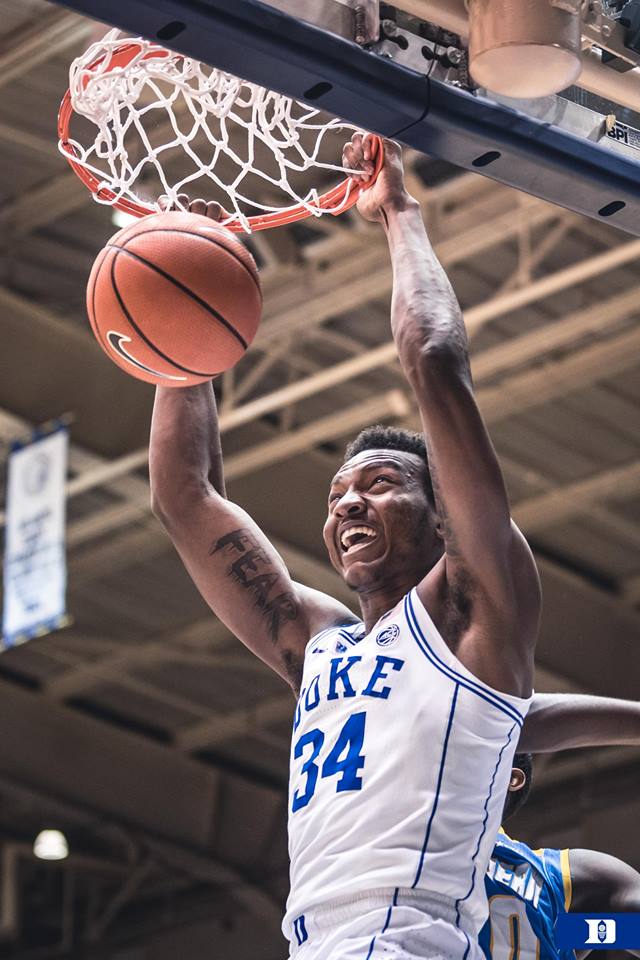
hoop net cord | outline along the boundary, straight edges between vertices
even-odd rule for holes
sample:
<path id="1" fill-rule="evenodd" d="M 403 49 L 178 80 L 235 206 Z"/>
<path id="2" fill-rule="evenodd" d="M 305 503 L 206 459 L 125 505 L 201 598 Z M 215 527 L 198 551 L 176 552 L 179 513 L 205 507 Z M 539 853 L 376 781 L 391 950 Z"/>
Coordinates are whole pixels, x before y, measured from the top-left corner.
<path id="1" fill-rule="evenodd" d="M 164 208 L 186 209 L 178 197 L 182 192 L 192 196 L 197 181 L 211 181 L 225 198 L 222 204 L 229 216 L 219 221 L 230 229 L 249 232 L 328 212 L 338 214 L 352 206 L 366 185 L 344 174 L 359 173 L 319 159 L 325 137 L 333 131 L 363 132 L 339 119 L 326 120 L 319 110 L 138 38 L 122 40 L 115 29 L 71 64 L 69 89 L 62 102 L 58 120 L 59 148 L 99 203 L 112 205 L 138 217 L 160 211 L 159 197 L 143 200 L 138 192 L 155 175 L 157 192 L 167 198 Z M 313 187 L 303 194 L 296 190 L 290 179 L 312 168 L 336 172 L 344 179 L 335 187 L 322 195 Z M 94 140 L 86 146 L 69 135 L 73 112 L 88 119 L 98 129 Z M 248 193 L 258 185 L 256 178 L 265 185 L 268 199 L 259 201 Z M 382 162 L 382 146 L 375 136 L 376 166 L 375 178 Z M 184 176 L 172 177 L 169 167 L 179 169 Z M 247 207 L 259 213 L 250 216 Z"/>

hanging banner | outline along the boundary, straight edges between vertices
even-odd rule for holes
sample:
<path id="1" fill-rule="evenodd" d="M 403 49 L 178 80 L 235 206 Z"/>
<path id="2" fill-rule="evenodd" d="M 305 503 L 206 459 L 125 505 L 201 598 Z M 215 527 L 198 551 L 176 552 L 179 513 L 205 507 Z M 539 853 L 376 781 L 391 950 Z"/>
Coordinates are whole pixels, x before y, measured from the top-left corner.
<path id="1" fill-rule="evenodd" d="M 61 425 L 44 434 L 36 433 L 30 443 L 14 445 L 8 463 L 4 574 L 3 644 L 6 648 L 50 631 L 66 623 L 66 582 L 65 527 L 66 505 L 65 486 L 67 473 L 68 429 Z"/>

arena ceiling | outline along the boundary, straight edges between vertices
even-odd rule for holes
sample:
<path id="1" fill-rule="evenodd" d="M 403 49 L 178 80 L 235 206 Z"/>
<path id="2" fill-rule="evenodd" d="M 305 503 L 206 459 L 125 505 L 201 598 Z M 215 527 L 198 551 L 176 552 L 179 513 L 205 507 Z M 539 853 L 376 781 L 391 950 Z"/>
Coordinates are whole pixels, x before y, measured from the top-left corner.
<path id="1" fill-rule="evenodd" d="M 0 655 L 0 830 L 3 878 L 0 958 L 95 956 L 155 960 L 177 955 L 277 959 L 285 950 L 277 927 L 287 886 L 285 819 L 289 727 L 293 702 L 286 689 L 215 620 L 198 596 L 150 509 L 145 455 L 153 391 L 110 365 L 89 333 L 83 290 L 94 257 L 114 230 L 108 209 L 94 204 L 56 151 L 55 120 L 70 60 L 86 46 L 98 25 L 40 0 L 6 0 L 0 24 L 0 179 L 2 375 L 0 379 L 0 436 L 4 458 L 11 440 L 64 413 L 72 418 L 67 540 L 71 626 Z M 544 582 L 545 608 L 536 682 L 538 690 L 581 691 L 636 698 L 640 663 L 640 328 L 640 241 L 479 177 L 411 153 L 407 158 L 409 188 L 421 199 L 429 232 L 466 313 L 477 395 L 507 477 L 515 517 L 533 545 Z M 325 561 L 321 537 L 327 484 L 347 438 L 372 420 L 416 426 L 414 406 L 394 358 L 388 324 L 391 278 L 384 236 L 376 227 L 349 216 L 257 234 L 250 243 L 261 267 L 266 311 L 258 338 L 242 363 L 219 381 L 229 494 L 249 510 L 276 543 L 297 579 L 354 603 Z M 538 764 L 536 789 L 518 824 L 523 837 L 539 845 L 596 846 L 640 864 L 640 837 L 628 829 L 640 812 L 635 771 L 640 753 L 630 748 L 561 755 Z M 29 852 L 37 829 L 60 824 L 70 838 L 72 857 L 61 866 L 37 863 Z"/>

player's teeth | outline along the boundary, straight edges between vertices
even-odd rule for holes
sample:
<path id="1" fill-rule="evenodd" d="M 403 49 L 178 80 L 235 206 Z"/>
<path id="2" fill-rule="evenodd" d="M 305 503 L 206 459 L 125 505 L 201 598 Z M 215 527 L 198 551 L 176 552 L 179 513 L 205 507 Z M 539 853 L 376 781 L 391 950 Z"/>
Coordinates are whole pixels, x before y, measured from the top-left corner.
<path id="1" fill-rule="evenodd" d="M 374 538 L 376 534 L 374 530 L 366 526 L 360 526 L 356 527 L 353 527 L 341 535 L 341 542 L 343 549 L 348 550 L 352 539 L 358 534 L 364 535 L 370 538 Z"/>

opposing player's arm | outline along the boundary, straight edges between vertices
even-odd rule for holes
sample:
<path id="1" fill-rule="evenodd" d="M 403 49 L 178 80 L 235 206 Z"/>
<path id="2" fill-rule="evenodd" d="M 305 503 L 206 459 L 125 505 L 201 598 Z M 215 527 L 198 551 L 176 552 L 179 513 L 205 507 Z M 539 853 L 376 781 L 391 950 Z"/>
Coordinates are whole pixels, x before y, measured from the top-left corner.
<path id="1" fill-rule="evenodd" d="M 314 633 L 333 623 L 354 619 L 350 611 L 337 601 L 293 582 L 284 562 L 269 540 L 242 508 L 226 499 L 216 406 L 211 382 L 196 387 L 176 389 L 157 388 L 150 437 L 150 475 L 153 511 L 166 528 L 191 577 L 211 609 L 240 640 L 292 685 L 295 690 L 300 681 L 305 644 Z"/>
<path id="2" fill-rule="evenodd" d="M 571 878 L 572 892 L 570 911 L 580 913 L 617 913 L 640 912 L 640 873 L 630 866 L 617 858 L 607 854 L 591 850 L 573 849 L 568 852 Z M 577 952 L 578 960 L 582 960 L 590 951 Z M 626 951 L 640 957 L 640 949 Z"/>
<path id="3" fill-rule="evenodd" d="M 640 703 L 614 698 L 572 694 L 535 694 L 523 727 L 518 747 L 520 752 L 542 753 L 584 747 L 627 745 L 640 745 Z"/>
<path id="4" fill-rule="evenodd" d="M 491 599 L 492 634 L 522 647 L 532 647 L 537 634 L 540 599 L 536 566 L 525 540 L 511 521 L 508 499 L 499 463 L 473 394 L 465 326 L 454 291 L 433 250 L 424 227 L 419 205 L 404 189 L 400 147 L 386 141 L 384 171 L 372 189 L 365 191 L 358 205 L 363 215 L 382 221 L 390 247 L 394 281 L 392 303 L 391 326 L 402 368 L 415 394 L 427 442 L 429 462 L 444 541 L 446 575 L 449 585 L 464 585 L 465 593 Z M 356 148 L 344 157 L 351 165 L 361 162 Z M 366 153 L 366 140 L 361 151 Z"/>

